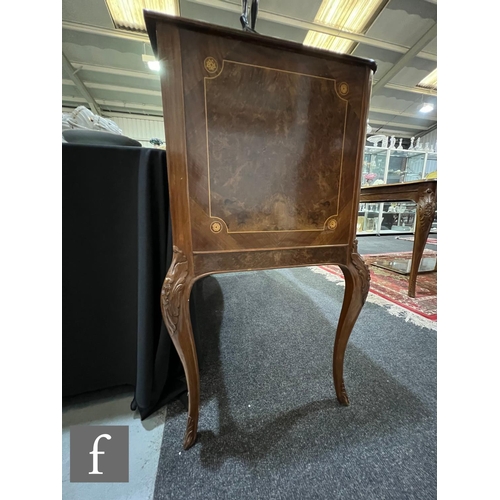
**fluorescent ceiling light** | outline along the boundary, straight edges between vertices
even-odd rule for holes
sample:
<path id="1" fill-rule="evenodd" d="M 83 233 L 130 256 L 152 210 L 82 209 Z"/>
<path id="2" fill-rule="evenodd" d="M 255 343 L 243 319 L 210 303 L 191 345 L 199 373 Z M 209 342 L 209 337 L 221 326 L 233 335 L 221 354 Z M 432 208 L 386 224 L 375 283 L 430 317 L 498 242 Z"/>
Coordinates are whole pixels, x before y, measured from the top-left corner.
<path id="1" fill-rule="evenodd" d="M 430 103 L 425 103 L 420 107 L 419 111 L 425 113 L 427 113 L 433 111 L 434 107 L 434 105 Z"/>
<path id="2" fill-rule="evenodd" d="M 167 14 L 179 16 L 179 5 L 178 0 L 105 0 L 114 23 L 117 28 L 142 31 L 146 31 L 143 14 L 144 9 L 161 12 Z"/>
<path id="3" fill-rule="evenodd" d="M 143 62 L 147 64 L 148 68 L 154 71 L 158 71 L 160 70 L 160 66 L 159 61 L 158 61 L 152 56 L 147 55 L 143 54 L 142 57 Z"/>
<path id="4" fill-rule="evenodd" d="M 421 87 L 431 89 L 437 90 L 437 67 L 435 70 L 431 72 L 428 76 L 421 80 L 417 85 L 417 87 Z"/>
<path id="5" fill-rule="evenodd" d="M 364 33 L 374 20 L 378 14 L 387 3 L 387 0 L 323 0 L 314 20 L 314 23 L 320 24 L 353 33 Z M 307 34 L 303 44 L 341 53 L 346 53 L 350 52 L 357 42 L 331 35 L 310 30 Z"/>

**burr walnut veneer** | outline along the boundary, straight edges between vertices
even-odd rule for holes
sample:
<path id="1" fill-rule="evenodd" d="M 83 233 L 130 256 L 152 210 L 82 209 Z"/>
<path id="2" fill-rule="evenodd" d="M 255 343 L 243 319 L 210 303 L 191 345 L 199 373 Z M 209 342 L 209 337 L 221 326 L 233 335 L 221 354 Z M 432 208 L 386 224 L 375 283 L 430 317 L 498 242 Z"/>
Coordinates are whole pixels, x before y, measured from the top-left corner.
<path id="1" fill-rule="evenodd" d="M 160 62 L 174 251 L 173 260 L 161 291 L 162 314 L 185 371 L 188 389 L 188 418 L 184 444 L 186 450 L 195 442 L 199 411 L 199 372 L 190 319 L 189 300 L 193 282 L 212 273 L 329 264 L 337 264 L 342 268 L 346 282 L 345 295 L 334 343 L 333 366 L 334 387 L 339 402 L 348 404 L 343 378 L 343 360 L 348 339 L 368 293 L 369 273 L 357 250 L 355 238 L 362 162 L 372 75 L 376 68 L 374 62 L 345 55 L 339 55 L 272 38 L 145 11 L 144 15 L 152 47 Z"/>

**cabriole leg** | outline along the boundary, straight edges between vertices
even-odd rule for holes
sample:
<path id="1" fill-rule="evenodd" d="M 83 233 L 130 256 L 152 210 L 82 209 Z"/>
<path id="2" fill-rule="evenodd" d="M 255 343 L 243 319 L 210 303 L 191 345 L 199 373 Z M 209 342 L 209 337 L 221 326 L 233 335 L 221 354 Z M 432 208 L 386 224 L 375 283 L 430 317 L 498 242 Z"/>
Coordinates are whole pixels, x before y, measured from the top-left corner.
<path id="1" fill-rule="evenodd" d="M 188 260 L 183 252 L 175 246 L 172 263 L 164 281 L 161 293 L 161 309 L 164 322 L 182 363 L 187 381 L 188 395 L 188 414 L 187 425 L 183 443 L 184 449 L 190 448 L 196 440 L 199 414 L 199 403 L 200 397 L 198 363 L 191 322 L 189 303 L 190 292 L 194 281 L 189 268 Z"/>
<path id="2" fill-rule="evenodd" d="M 415 299 L 416 291 L 416 283 L 420 264 L 422 257 L 434 218 L 437 204 L 435 194 L 429 187 L 421 196 L 417 204 L 417 218 L 416 222 L 414 243 L 412 255 L 412 263 L 410 273 L 408 295 Z"/>
<path id="3" fill-rule="evenodd" d="M 357 252 L 357 244 L 355 243 L 355 251 L 351 255 L 352 259 L 349 264 L 340 266 L 343 272 L 345 279 L 345 293 L 339 321 L 335 338 L 333 358 L 333 371 L 334 385 L 338 401 L 344 405 L 349 405 L 349 401 L 343 380 L 344 355 L 349 338 L 355 323 L 365 302 L 369 289 L 370 275 L 369 270 L 361 257 Z"/>

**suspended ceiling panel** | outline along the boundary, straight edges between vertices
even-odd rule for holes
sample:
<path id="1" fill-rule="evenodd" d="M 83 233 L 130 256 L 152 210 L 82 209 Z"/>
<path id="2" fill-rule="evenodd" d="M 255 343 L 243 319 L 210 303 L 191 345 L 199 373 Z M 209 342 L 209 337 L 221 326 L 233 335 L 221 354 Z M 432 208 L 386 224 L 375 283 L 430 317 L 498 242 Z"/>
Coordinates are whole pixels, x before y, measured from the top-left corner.
<path id="1" fill-rule="evenodd" d="M 88 25 L 112 29 L 114 28 L 114 24 L 108 10 L 105 0 L 76 0 L 70 1 L 62 0 L 62 20 L 85 24 Z"/>
<path id="2" fill-rule="evenodd" d="M 423 0 L 391 0 L 367 32 L 368 36 L 409 47 L 413 46 L 419 39 L 423 33 L 436 24 L 436 6 Z"/>

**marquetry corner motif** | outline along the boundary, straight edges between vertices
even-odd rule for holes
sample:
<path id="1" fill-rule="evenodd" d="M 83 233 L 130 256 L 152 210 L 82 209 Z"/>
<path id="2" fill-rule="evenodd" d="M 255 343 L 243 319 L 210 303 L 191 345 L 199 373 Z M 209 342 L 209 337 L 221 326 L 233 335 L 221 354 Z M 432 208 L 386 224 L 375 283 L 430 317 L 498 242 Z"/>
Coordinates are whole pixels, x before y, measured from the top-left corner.
<path id="1" fill-rule="evenodd" d="M 213 233 L 218 234 L 222 233 L 224 229 L 226 231 L 224 232 L 229 232 L 227 226 L 227 225 L 223 219 L 218 218 L 214 220 L 212 217 L 212 221 L 210 223 L 210 229 Z"/>
<path id="2" fill-rule="evenodd" d="M 325 222 L 324 226 L 326 230 L 332 231 L 336 229 L 338 224 L 337 225 L 337 220 L 333 217 L 329 217 Z"/>
<path id="3" fill-rule="evenodd" d="M 162 314 L 169 333 L 172 337 L 177 334 L 178 325 L 182 298 L 186 284 L 189 264 L 186 256 L 178 247 L 173 246 L 173 257 L 171 265 L 163 284 L 161 292 L 161 302 Z"/>
<path id="4" fill-rule="evenodd" d="M 436 193 L 431 188 L 427 188 L 423 194 L 419 199 L 417 203 L 417 208 L 420 219 L 423 224 L 431 222 L 434 217 L 437 205 L 436 197 Z"/>
<path id="5" fill-rule="evenodd" d="M 214 74 L 218 72 L 219 66 L 217 60 L 213 57 L 210 56 L 204 59 L 204 67 L 207 72 L 211 74 Z"/>
<path id="6" fill-rule="evenodd" d="M 362 303 L 364 304 L 366 300 L 369 291 L 370 285 L 370 272 L 368 267 L 361 256 L 359 255 L 357 247 L 357 240 L 355 240 L 353 244 L 352 250 L 351 257 L 352 262 L 358 274 L 359 279 L 361 284 L 362 298 Z"/>
<path id="7" fill-rule="evenodd" d="M 349 94 L 349 84 L 345 82 L 341 82 L 338 86 L 338 92 L 340 95 L 340 96 L 344 97 Z"/>
<path id="8" fill-rule="evenodd" d="M 222 224 L 218 221 L 214 221 L 210 224 L 210 228 L 213 233 L 220 233 L 222 229 Z"/>

